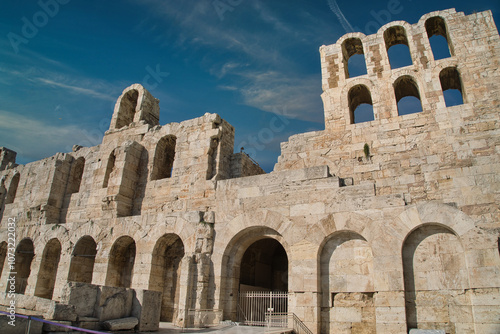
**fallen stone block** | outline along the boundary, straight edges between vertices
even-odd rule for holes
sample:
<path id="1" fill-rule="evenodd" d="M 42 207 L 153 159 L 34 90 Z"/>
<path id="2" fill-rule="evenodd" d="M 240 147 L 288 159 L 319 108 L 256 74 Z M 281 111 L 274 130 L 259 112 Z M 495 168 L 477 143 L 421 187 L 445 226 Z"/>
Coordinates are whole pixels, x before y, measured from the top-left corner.
<path id="1" fill-rule="evenodd" d="M 76 313 L 81 317 L 92 317 L 94 314 L 95 305 L 97 301 L 99 287 L 95 285 L 85 283 L 73 282 L 68 282 L 64 288 L 61 299 L 61 303 L 72 305 L 74 305 Z"/>
<path id="2" fill-rule="evenodd" d="M 74 305 L 70 305 L 55 303 L 53 307 L 50 311 L 46 313 L 47 317 L 46 318 L 48 319 L 64 321 L 75 321 L 77 320 L 77 316 Z"/>
<path id="3" fill-rule="evenodd" d="M 137 318 L 133 317 L 127 317 L 129 318 L 116 319 L 104 321 L 103 324 L 104 329 L 115 331 L 116 330 L 130 330 L 134 328 L 139 322 Z"/>
<path id="4" fill-rule="evenodd" d="M 161 307 L 161 299 L 162 293 L 157 291 L 143 290 L 136 290 L 136 292 L 132 308 L 132 311 L 130 315 L 139 319 L 139 325 L 137 329 L 140 331 L 157 331 L 159 328 L 160 317 Z"/>

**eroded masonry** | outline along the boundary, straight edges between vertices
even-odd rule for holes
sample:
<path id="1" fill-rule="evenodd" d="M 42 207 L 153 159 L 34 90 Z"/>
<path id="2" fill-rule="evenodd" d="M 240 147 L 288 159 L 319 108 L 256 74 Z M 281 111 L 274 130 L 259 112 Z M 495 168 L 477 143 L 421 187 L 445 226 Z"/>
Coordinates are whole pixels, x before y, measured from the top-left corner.
<path id="1" fill-rule="evenodd" d="M 15 152 L 1 147 L 0 157 L 0 271 L 0 303 L 9 306 L 9 272 L 16 271 L 15 292 L 17 311 L 87 328 L 101 328 L 108 319 L 141 330 L 157 330 L 160 319 L 181 326 L 205 325 L 227 319 L 255 324 L 286 322 L 287 327 L 305 325 L 314 333 L 407 333 L 410 328 L 441 329 L 449 333 L 500 333 L 500 266 L 499 245 L 500 223 L 500 39 L 490 11 L 465 15 L 452 9 L 426 14 L 414 25 L 401 21 L 386 24 L 375 34 L 349 33 L 331 45 L 320 47 L 325 125 L 325 130 L 295 135 L 281 145 L 282 152 L 272 173 L 267 174 L 244 153 L 234 153 L 234 128 L 215 113 L 178 123 L 159 125 L 159 101 L 138 84 L 127 87 L 117 101 L 110 126 L 99 146 L 89 147 L 74 146 L 74 150 L 24 165 L 15 164 Z M 16 220 L 15 269 L 11 270 L 7 263 L 8 219 Z M 410 63 L 397 69 L 389 55 L 394 45 L 407 45 Z M 437 61 L 429 41 L 434 35 L 444 39 L 449 55 Z M 362 56 L 366 74 L 354 76 L 349 64 L 352 57 Z M 406 114 L 403 101 L 411 99 L 419 112 Z M 453 90 L 460 99 L 452 107 L 446 97 Z M 368 121 L 361 122 L 360 107 L 369 113 Z"/>

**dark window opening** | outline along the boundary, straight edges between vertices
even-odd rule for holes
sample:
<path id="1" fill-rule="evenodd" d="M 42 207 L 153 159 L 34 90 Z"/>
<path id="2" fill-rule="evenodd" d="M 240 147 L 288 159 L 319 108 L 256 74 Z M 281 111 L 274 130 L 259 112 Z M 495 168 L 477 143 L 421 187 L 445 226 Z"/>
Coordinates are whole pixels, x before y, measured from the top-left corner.
<path id="1" fill-rule="evenodd" d="M 409 47 L 409 45 L 405 30 L 402 26 L 396 26 L 388 29 L 384 32 L 384 38 L 391 68 L 392 69 L 408 66 L 413 64 Z"/>
<path id="2" fill-rule="evenodd" d="M 5 201 L 5 204 L 10 204 L 14 202 L 16 195 L 20 179 L 20 174 L 18 173 L 14 175 L 10 183 L 9 189 L 8 189 Z"/>
<path id="3" fill-rule="evenodd" d="M 398 115 L 405 115 L 419 112 L 423 111 L 418 87 L 415 81 L 412 77 L 408 76 L 404 76 L 397 79 L 394 84 L 394 88 L 398 107 Z"/>
<path id="4" fill-rule="evenodd" d="M 103 188 L 107 188 L 109 183 L 109 180 L 113 171 L 115 170 L 115 163 L 116 157 L 114 151 L 109 155 L 107 166 L 106 168 L 104 180 L 103 184 Z"/>
<path id="5" fill-rule="evenodd" d="M 367 74 L 367 71 L 363 47 L 361 40 L 357 38 L 349 38 L 343 42 L 342 47 L 343 57 L 345 72 L 346 79 L 358 76 Z"/>
<path id="6" fill-rule="evenodd" d="M 176 137 L 172 135 L 168 135 L 160 139 L 156 147 L 155 154 L 153 162 L 153 168 L 151 176 L 151 180 L 156 180 L 160 179 L 169 178 L 172 176 L 172 172 L 175 155 Z"/>
<path id="7" fill-rule="evenodd" d="M 442 70 L 439 76 L 444 97 L 447 108 L 456 105 L 460 105 L 464 103 L 464 98 L 462 88 L 462 84 L 459 72 L 455 67 L 449 67 Z"/>
<path id="8" fill-rule="evenodd" d="M 137 106 L 138 100 L 138 96 L 139 94 L 137 90 L 134 89 L 127 92 L 122 98 L 120 102 L 120 105 L 117 117 L 116 126 L 117 129 L 130 125 L 133 121 Z"/>
<path id="9" fill-rule="evenodd" d="M 349 90 L 348 97 L 348 101 L 350 113 L 350 118 L 351 124 L 354 124 L 374 120 L 373 105 L 371 95 L 369 90 L 366 86 L 362 85 L 356 85 Z"/>
<path id="10" fill-rule="evenodd" d="M 450 57 L 453 54 L 447 31 L 446 25 L 444 19 L 440 17 L 432 17 L 425 22 L 425 26 L 431 47 L 434 58 L 436 60 Z"/>
<path id="11" fill-rule="evenodd" d="M 69 194 L 75 193 L 79 192 L 80 186 L 82 179 L 85 164 L 85 160 L 83 157 L 79 157 L 81 158 L 76 159 L 72 164 L 68 182 L 67 190 L 66 193 Z"/>

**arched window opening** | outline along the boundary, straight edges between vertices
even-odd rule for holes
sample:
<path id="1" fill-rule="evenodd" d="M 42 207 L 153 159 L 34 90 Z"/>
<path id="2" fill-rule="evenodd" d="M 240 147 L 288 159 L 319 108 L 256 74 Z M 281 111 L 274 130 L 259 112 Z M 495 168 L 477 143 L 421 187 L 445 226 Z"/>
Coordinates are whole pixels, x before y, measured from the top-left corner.
<path id="1" fill-rule="evenodd" d="M 89 236 L 84 236 L 77 242 L 75 246 L 72 254 L 68 277 L 68 281 L 80 282 L 85 283 L 92 283 L 93 270 L 97 251 L 97 246 L 93 238 Z"/>
<path id="2" fill-rule="evenodd" d="M 443 18 L 439 17 L 431 17 L 425 22 L 425 26 L 431 47 L 434 58 L 436 60 L 450 57 L 452 54 L 452 50 L 447 31 L 445 22 Z"/>
<path id="3" fill-rule="evenodd" d="M 80 186 L 82 179 L 85 163 L 85 158 L 81 157 L 77 159 L 72 163 L 69 177 L 67 189 L 66 194 L 70 194 L 79 192 Z"/>
<path id="4" fill-rule="evenodd" d="M 217 173 L 218 169 L 218 163 L 217 159 L 219 152 L 219 140 L 215 138 L 212 138 L 210 142 L 210 148 L 208 153 L 209 157 L 208 162 L 207 175 L 206 179 L 209 180 L 213 178 Z"/>
<path id="5" fill-rule="evenodd" d="M 40 269 L 37 277 L 37 281 L 35 289 L 35 296 L 48 299 L 52 298 L 54 289 L 61 252 L 61 246 L 60 242 L 56 239 L 51 239 L 46 245 L 42 256 L 42 260 L 40 265 Z"/>
<path id="6" fill-rule="evenodd" d="M 160 317 L 160 321 L 173 322 L 177 317 L 179 311 L 180 285 L 180 279 L 181 273 L 180 268 L 180 264 L 185 254 L 184 245 L 179 237 L 174 234 L 166 234 L 158 240 L 153 250 L 152 265 L 149 283 L 149 290 L 162 291 L 162 299 Z"/>
<path id="7" fill-rule="evenodd" d="M 444 97 L 447 108 L 456 105 L 460 105 L 464 103 L 462 84 L 459 72 L 455 67 L 449 67 L 444 69 L 440 72 L 439 76 Z"/>
<path id="8" fill-rule="evenodd" d="M 402 26 L 395 26 L 391 27 L 384 32 L 384 38 L 389 59 L 390 63 L 392 69 L 408 66 L 413 64 L 409 47 L 409 45 L 405 30 Z"/>
<path id="9" fill-rule="evenodd" d="M 18 173 L 16 173 L 13 177 L 10 183 L 9 190 L 8 188 L 7 195 L 5 200 L 5 204 L 10 204 L 14 202 L 16 195 L 20 179 L 20 174 Z"/>
<path id="10" fill-rule="evenodd" d="M 137 90 L 133 89 L 124 94 L 120 102 L 120 105 L 117 117 L 116 126 L 117 129 L 130 125 L 133 121 L 137 106 L 139 93 Z"/>
<path id="11" fill-rule="evenodd" d="M 134 239 L 128 236 L 124 236 L 116 240 L 110 251 L 108 267 L 105 285 L 110 286 L 130 288 L 131 287 L 133 271 L 136 253 L 136 245 Z"/>
<path id="12" fill-rule="evenodd" d="M 358 76 L 367 74 L 366 64 L 364 55 L 362 41 L 358 38 L 349 38 L 344 41 L 342 45 L 343 58 L 345 73 L 346 78 L 350 78 Z"/>
<path id="13" fill-rule="evenodd" d="M 34 257 L 34 249 L 33 242 L 29 239 L 23 239 L 16 248 L 14 270 L 17 274 L 15 282 L 15 293 L 24 294 L 27 286 L 28 279 L 30 275 L 31 269 L 31 264 Z M 6 291 L 10 291 L 10 287 L 8 286 Z"/>
<path id="14" fill-rule="evenodd" d="M 156 180 L 160 179 L 169 178 L 172 176 L 172 171 L 175 155 L 176 137 L 172 135 L 168 135 L 160 139 L 156 147 L 153 163 L 153 169 L 152 171 L 151 180 Z"/>
<path id="15" fill-rule="evenodd" d="M 4 265 L 6 261 L 7 250 L 7 246 L 8 246 L 7 242 L 1 242 L 0 245 L 0 277 L 1 277 L 3 270 Z"/>
<path id="16" fill-rule="evenodd" d="M 103 184 L 103 188 L 107 188 L 108 186 L 109 180 L 111 176 L 111 175 L 115 169 L 115 162 L 116 158 L 114 150 L 110 155 L 108 159 L 107 167 L 106 168 L 104 180 Z"/>
<path id="17" fill-rule="evenodd" d="M 350 113 L 350 118 L 351 124 L 354 124 L 374 120 L 373 105 L 371 95 L 369 90 L 366 86 L 362 85 L 356 85 L 349 90 L 348 97 L 348 101 Z"/>
<path id="18" fill-rule="evenodd" d="M 395 81 L 394 86 L 395 93 L 398 109 L 398 115 L 405 115 L 422 111 L 422 105 L 420 100 L 420 96 L 417 84 L 413 78 L 409 76 L 404 76 L 399 78 Z"/>

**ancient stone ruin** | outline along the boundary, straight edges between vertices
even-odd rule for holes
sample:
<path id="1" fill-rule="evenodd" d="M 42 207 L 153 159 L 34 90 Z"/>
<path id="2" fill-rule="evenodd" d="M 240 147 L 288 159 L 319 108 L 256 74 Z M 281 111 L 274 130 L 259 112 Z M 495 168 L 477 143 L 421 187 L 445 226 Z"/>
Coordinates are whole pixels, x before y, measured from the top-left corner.
<path id="1" fill-rule="evenodd" d="M 99 146 L 81 147 L 24 165 L 15 164 L 16 152 L 0 148 L 0 303 L 5 311 L 15 296 L 16 312 L 35 315 L 86 328 L 132 328 L 155 331 L 162 320 L 181 326 L 209 325 L 228 319 L 257 325 L 284 322 L 287 327 L 306 326 L 313 333 L 407 333 L 411 328 L 443 330 L 447 333 L 500 333 L 500 267 L 499 244 L 500 220 L 500 39 L 490 11 L 465 15 L 452 9 L 426 14 L 414 25 L 399 20 L 385 25 L 375 34 L 349 33 L 331 45 L 320 47 L 325 125 L 325 130 L 295 135 L 281 145 L 282 152 L 272 172 L 267 174 L 244 153 L 234 153 L 234 128 L 214 113 L 166 126 L 159 123 L 159 101 L 137 83 L 125 89 L 116 104 L 110 126 Z M 391 65 L 387 50 L 398 44 L 407 45 L 412 63 L 399 69 Z M 437 34 L 445 39 L 450 56 L 436 60 L 429 39 Z M 355 55 L 363 55 L 367 74 L 350 76 L 349 59 Z M 410 96 L 418 102 L 420 112 L 406 114 L 399 102 Z M 362 105 L 371 105 L 371 121 L 359 122 L 358 109 Z M 451 89 L 461 96 L 460 104 L 452 106 L 444 99 Z M 16 242 L 9 245 L 11 226 L 15 226 Z M 15 271 L 15 282 L 8 280 Z M 12 269 L 9 261 L 15 255 Z"/>

